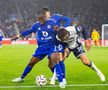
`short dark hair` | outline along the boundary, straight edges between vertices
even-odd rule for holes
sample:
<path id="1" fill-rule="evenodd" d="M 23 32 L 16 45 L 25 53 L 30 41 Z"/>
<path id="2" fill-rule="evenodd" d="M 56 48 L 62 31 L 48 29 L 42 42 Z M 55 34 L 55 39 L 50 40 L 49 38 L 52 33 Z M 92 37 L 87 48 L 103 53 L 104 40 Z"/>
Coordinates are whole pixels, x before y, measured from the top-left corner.
<path id="1" fill-rule="evenodd" d="M 38 11 L 37 16 L 38 16 L 42 15 L 40 16 L 44 15 L 47 11 L 50 11 L 50 9 L 46 7 L 42 8 L 42 9 Z"/>
<path id="2" fill-rule="evenodd" d="M 49 11 L 51 10 L 47 7 L 45 7 L 40 10 L 38 11 L 40 12 L 44 12 L 44 13 L 48 11 Z"/>
<path id="3" fill-rule="evenodd" d="M 62 41 L 66 40 L 68 38 L 69 34 L 69 32 L 64 28 L 60 28 L 60 29 L 57 34 L 59 39 Z"/>
<path id="4" fill-rule="evenodd" d="M 47 7 L 43 7 L 45 8 L 40 9 L 45 12 L 46 12 L 51 10 Z"/>
<path id="5" fill-rule="evenodd" d="M 49 12 L 49 8 L 45 7 L 43 8 L 42 9 L 38 11 L 37 15 L 37 19 L 40 21 L 45 21 L 45 15 L 48 10 Z"/>

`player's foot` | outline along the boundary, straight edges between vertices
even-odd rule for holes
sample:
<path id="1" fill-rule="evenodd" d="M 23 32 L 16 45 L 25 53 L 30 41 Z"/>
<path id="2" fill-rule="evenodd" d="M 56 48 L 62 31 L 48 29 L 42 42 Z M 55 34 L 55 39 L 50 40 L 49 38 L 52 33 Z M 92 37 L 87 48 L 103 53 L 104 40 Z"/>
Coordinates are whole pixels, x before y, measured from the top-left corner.
<path id="1" fill-rule="evenodd" d="M 59 84 L 60 88 L 65 88 L 67 86 L 63 83 L 65 82 L 60 82 Z"/>
<path id="2" fill-rule="evenodd" d="M 55 85 L 55 81 L 58 80 L 57 76 L 54 80 L 53 76 L 52 78 L 48 78 L 50 79 L 50 83 L 51 85 Z"/>
<path id="3" fill-rule="evenodd" d="M 65 78 L 64 79 L 63 77 L 63 82 L 66 86 L 67 82 Z"/>
<path id="4" fill-rule="evenodd" d="M 51 85 L 55 85 L 55 80 L 51 80 L 50 83 Z"/>
<path id="5" fill-rule="evenodd" d="M 97 71 L 97 75 L 100 77 L 101 81 L 105 82 L 103 81 L 105 81 L 105 77 L 102 72 L 98 69 Z"/>
<path id="6" fill-rule="evenodd" d="M 20 77 L 13 79 L 12 82 L 16 83 L 25 81 Z"/>

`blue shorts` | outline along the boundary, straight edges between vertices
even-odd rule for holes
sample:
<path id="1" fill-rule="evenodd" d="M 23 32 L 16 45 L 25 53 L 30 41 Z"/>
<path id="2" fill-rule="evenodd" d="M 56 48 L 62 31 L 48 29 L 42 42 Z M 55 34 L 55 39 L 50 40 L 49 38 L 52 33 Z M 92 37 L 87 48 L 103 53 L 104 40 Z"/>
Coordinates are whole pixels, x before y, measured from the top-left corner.
<path id="1" fill-rule="evenodd" d="M 57 52 L 63 52 L 64 50 L 62 45 L 60 44 L 56 45 L 54 45 L 47 47 L 43 49 L 42 47 L 38 47 L 34 53 L 33 56 L 39 58 L 41 60 L 46 56 L 48 56 L 49 59 L 50 57 L 52 54 L 52 53 Z"/>
<path id="2" fill-rule="evenodd" d="M 79 45 L 75 48 L 71 50 L 72 49 L 68 49 L 73 52 L 74 56 L 78 59 L 79 59 L 81 54 L 85 53 L 84 49 L 82 48 L 82 44 L 80 43 L 77 44 Z"/>

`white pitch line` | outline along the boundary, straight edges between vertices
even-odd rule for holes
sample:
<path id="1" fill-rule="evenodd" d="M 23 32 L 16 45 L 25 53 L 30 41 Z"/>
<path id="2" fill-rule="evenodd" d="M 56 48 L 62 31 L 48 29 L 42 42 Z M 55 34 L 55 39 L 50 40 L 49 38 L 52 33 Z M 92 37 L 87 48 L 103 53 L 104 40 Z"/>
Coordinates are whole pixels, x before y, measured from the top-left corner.
<path id="1" fill-rule="evenodd" d="M 82 87 L 89 86 L 87 87 L 96 86 L 108 86 L 108 84 L 68 84 L 70 85 L 66 85 L 66 87 L 73 87 L 71 86 L 76 87 Z M 0 88 L 37 88 L 41 87 L 41 86 L 36 86 L 32 85 L 34 86 L 0 86 Z M 42 87 L 49 88 L 47 87 L 51 88 L 55 87 L 59 87 L 59 85 L 45 85 L 47 86 L 42 86 Z"/>

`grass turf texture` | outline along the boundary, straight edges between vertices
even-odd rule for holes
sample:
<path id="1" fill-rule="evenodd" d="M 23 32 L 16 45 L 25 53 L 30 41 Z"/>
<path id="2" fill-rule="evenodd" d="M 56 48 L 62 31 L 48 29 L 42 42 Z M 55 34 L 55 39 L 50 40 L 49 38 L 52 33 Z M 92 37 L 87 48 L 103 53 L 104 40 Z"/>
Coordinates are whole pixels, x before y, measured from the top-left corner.
<path id="1" fill-rule="evenodd" d="M 14 78 L 19 77 L 22 73 L 32 55 L 33 52 L 35 51 L 36 47 L 35 45 L 9 45 L 11 46 L 6 45 L 2 47 L 4 48 L 0 48 L 0 90 L 19 90 L 17 89 L 24 90 L 37 90 L 35 89 L 42 90 L 60 90 L 59 86 L 55 86 L 49 85 L 49 79 L 46 87 L 37 87 L 35 84 L 35 77 L 38 75 L 44 74 L 47 78 L 47 79 L 52 76 L 52 74 L 47 65 L 48 63 L 47 57 L 36 65 L 35 66 L 25 79 L 25 81 L 21 83 L 13 83 L 10 81 Z M 94 71 L 93 71 L 89 68 L 83 65 L 80 60 L 77 60 L 71 52 L 70 56 L 66 59 L 65 63 L 66 67 L 66 77 L 68 85 L 64 90 L 66 89 L 67 90 L 108 90 L 108 85 L 104 86 L 99 85 L 93 86 L 93 85 L 97 84 L 108 84 L 108 69 L 107 71 L 108 65 L 108 48 L 106 47 L 94 47 L 90 50 L 92 51 L 87 52 L 87 55 L 91 61 L 93 61 L 99 69 L 103 72 L 106 77 L 106 82 L 101 82 L 99 78 Z M 30 87 L 12 87 L 14 88 L 10 87 L 4 88 L 1 86 L 32 86 Z M 84 86 L 80 86 L 81 85 L 86 85 Z M 88 85 L 92 84 L 91 86 Z M 79 86 L 75 86 L 76 85 L 77 85 Z M 58 82 L 57 83 L 58 85 Z"/>

